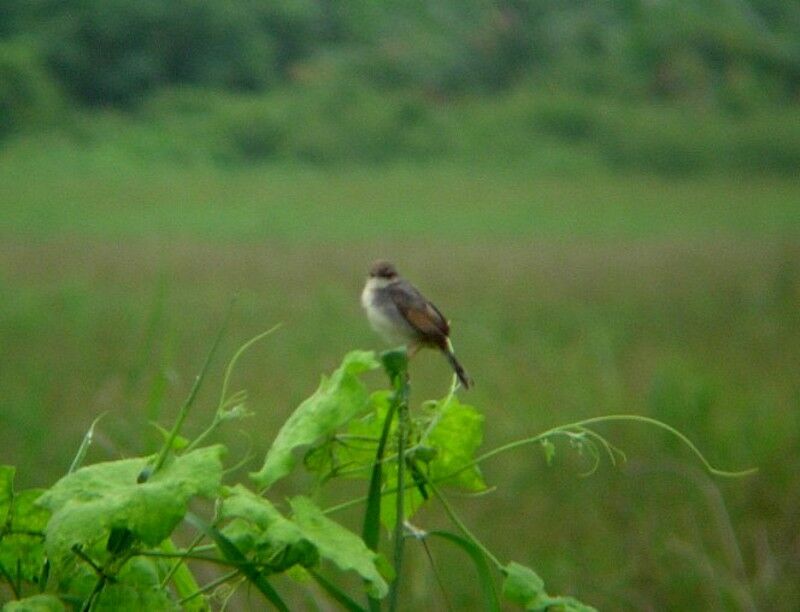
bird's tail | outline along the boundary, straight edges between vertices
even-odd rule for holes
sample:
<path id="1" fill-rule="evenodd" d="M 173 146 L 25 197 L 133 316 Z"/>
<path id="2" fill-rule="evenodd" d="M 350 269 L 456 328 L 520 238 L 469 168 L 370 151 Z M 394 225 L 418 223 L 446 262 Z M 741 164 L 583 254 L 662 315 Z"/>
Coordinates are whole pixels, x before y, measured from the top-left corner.
<path id="1" fill-rule="evenodd" d="M 448 360 L 459 380 L 465 389 L 469 389 L 473 384 L 473 382 L 457 359 L 449 342 L 444 352 Z"/>

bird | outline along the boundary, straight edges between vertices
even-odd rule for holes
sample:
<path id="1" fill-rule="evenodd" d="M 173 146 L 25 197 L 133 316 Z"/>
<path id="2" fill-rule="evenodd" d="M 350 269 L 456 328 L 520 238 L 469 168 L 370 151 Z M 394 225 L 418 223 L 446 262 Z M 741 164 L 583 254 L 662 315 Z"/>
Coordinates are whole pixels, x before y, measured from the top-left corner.
<path id="1" fill-rule="evenodd" d="M 449 321 L 435 305 L 423 296 L 419 290 L 401 276 L 393 264 L 384 260 L 377 260 L 370 267 L 369 274 L 361 295 L 361 302 L 372 328 L 388 342 L 405 344 L 410 358 L 422 347 L 437 348 L 445 355 L 459 380 L 465 389 L 469 389 L 474 383 L 455 356 L 449 337 L 450 329 Z"/>

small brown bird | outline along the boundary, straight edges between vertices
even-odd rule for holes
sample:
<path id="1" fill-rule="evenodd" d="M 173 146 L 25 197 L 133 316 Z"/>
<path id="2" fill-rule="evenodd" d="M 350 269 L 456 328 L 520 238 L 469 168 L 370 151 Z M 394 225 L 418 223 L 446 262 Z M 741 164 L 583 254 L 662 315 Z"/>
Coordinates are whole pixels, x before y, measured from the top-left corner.
<path id="1" fill-rule="evenodd" d="M 442 313 L 410 283 L 401 277 L 394 266 L 387 261 L 379 260 L 372 264 L 367 281 L 361 295 L 361 303 L 365 310 L 371 326 L 390 343 L 403 343 L 407 345 L 410 358 L 422 347 L 438 348 L 444 353 L 458 378 L 465 388 L 469 388 L 472 382 L 455 356 L 449 338 L 449 323 Z"/>

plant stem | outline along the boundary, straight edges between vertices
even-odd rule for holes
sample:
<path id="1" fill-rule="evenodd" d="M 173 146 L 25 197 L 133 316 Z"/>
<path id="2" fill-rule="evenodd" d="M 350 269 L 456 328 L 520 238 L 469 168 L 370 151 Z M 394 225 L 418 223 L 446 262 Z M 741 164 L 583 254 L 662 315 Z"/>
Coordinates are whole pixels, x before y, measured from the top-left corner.
<path id="1" fill-rule="evenodd" d="M 405 538 L 404 537 L 405 510 L 404 506 L 405 496 L 405 449 L 410 429 L 410 419 L 408 402 L 409 394 L 409 385 L 407 369 L 403 368 L 397 375 L 395 379 L 395 392 L 394 401 L 397 407 L 398 420 L 397 465 L 397 486 L 394 537 L 394 550 L 393 561 L 396 576 L 391 588 L 389 599 L 389 608 L 391 612 L 395 612 L 399 603 L 400 581 L 402 573 L 402 568 Z"/>
<path id="2" fill-rule="evenodd" d="M 436 486 L 426 479 L 427 484 L 440 502 L 451 520 L 463 534 L 468 539 L 483 552 L 484 555 L 490 560 L 500 569 L 504 567 L 502 563 L 480 542 L 463 522 L 456 514 L 445 497 Z"/>
<path id="3" fill-rule="evenodd" d="M 159 555 L 153 555 L 155 556 L 173 557 L 178 559 L 167 572 L 161 583 L 161 587 L 165 588 L 170 581 L 182 565 L 185 558 L 198 558 L 191 556 L 194 549 L 204 537 L 203 533 L 198 533 L 190 544 L 187 550 L 183 554 L 179 553 L 171 539 L 167 539 L 162 546 L 168 549 Z"/>
<path id="4" fill-rule="evenodd" d="M 224 377 L 219 403 L 211 424 L 194 440 L 189 445 L 186 450 L 188 452 L 194 449 L 202 442 L 222 423 L 223 409 L 226 404 L 226 400 L 227 392 L 232 371 L 239 358 L 247 349 L 260 340 L 271 334 L 282 326 L 282 323 L 279 323 L 268 330 L 254 337 L 240 347 L 234 355 L 227 367 Z"/>
<path id="5" fill-rule="evenodd" d="M 188 415 L 189 410 L 194 401 L 214 355 L 229 321 L 234 301 L 231 301 L 222 324 L 213 343 L 200 372 L 196 377 L 189 394 L 183 405 L 182 405 L 174 425 L 163 445 L 154 465 L 153 473 L 158 472 L 163 466 L 171 449 L 175 439 L 179 434 L 183 424 Z"/>
<path id="6" fill-rule="evenodd" d="M 221 576 L 200 588 L 195 592 L 180 600 L 179 604 L 184 604 L 208 591 L 212 590 L 222 584 L 230 580 L 240 574 L 240 570 L 237 569 Z"/>
<path id="7" fill-rule="evenodd" d="M 157 551 L 140 551 L 136 553 L 139 556 L 168 559 L 177 559 L 202 561 L 230 567 L 231 563 L 221 558 L 212 557 L 196 554 L 176 553 L 172 553 Z"/>
<path id="8" fill-rule="evenodd" d="M 94 587 L 92 592 L 83 605 L 80 612 L 90 612 L 94 607 L 96 600 L 100 593 L 103 589 L 107 580 L 105 574 L 102 574 L 99 578 Z"/>

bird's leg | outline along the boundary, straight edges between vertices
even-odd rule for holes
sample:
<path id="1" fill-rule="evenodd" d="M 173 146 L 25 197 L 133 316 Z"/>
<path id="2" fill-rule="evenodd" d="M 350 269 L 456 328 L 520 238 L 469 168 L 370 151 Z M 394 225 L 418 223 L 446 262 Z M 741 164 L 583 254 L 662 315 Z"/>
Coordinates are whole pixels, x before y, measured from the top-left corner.
<path id="1" fill-rule="evenodd" d="M 414 342 L 410 342 L 407 346 L 407 355 L 409 360 L 418 353 L 421 347 L 420 343 Z"/>

